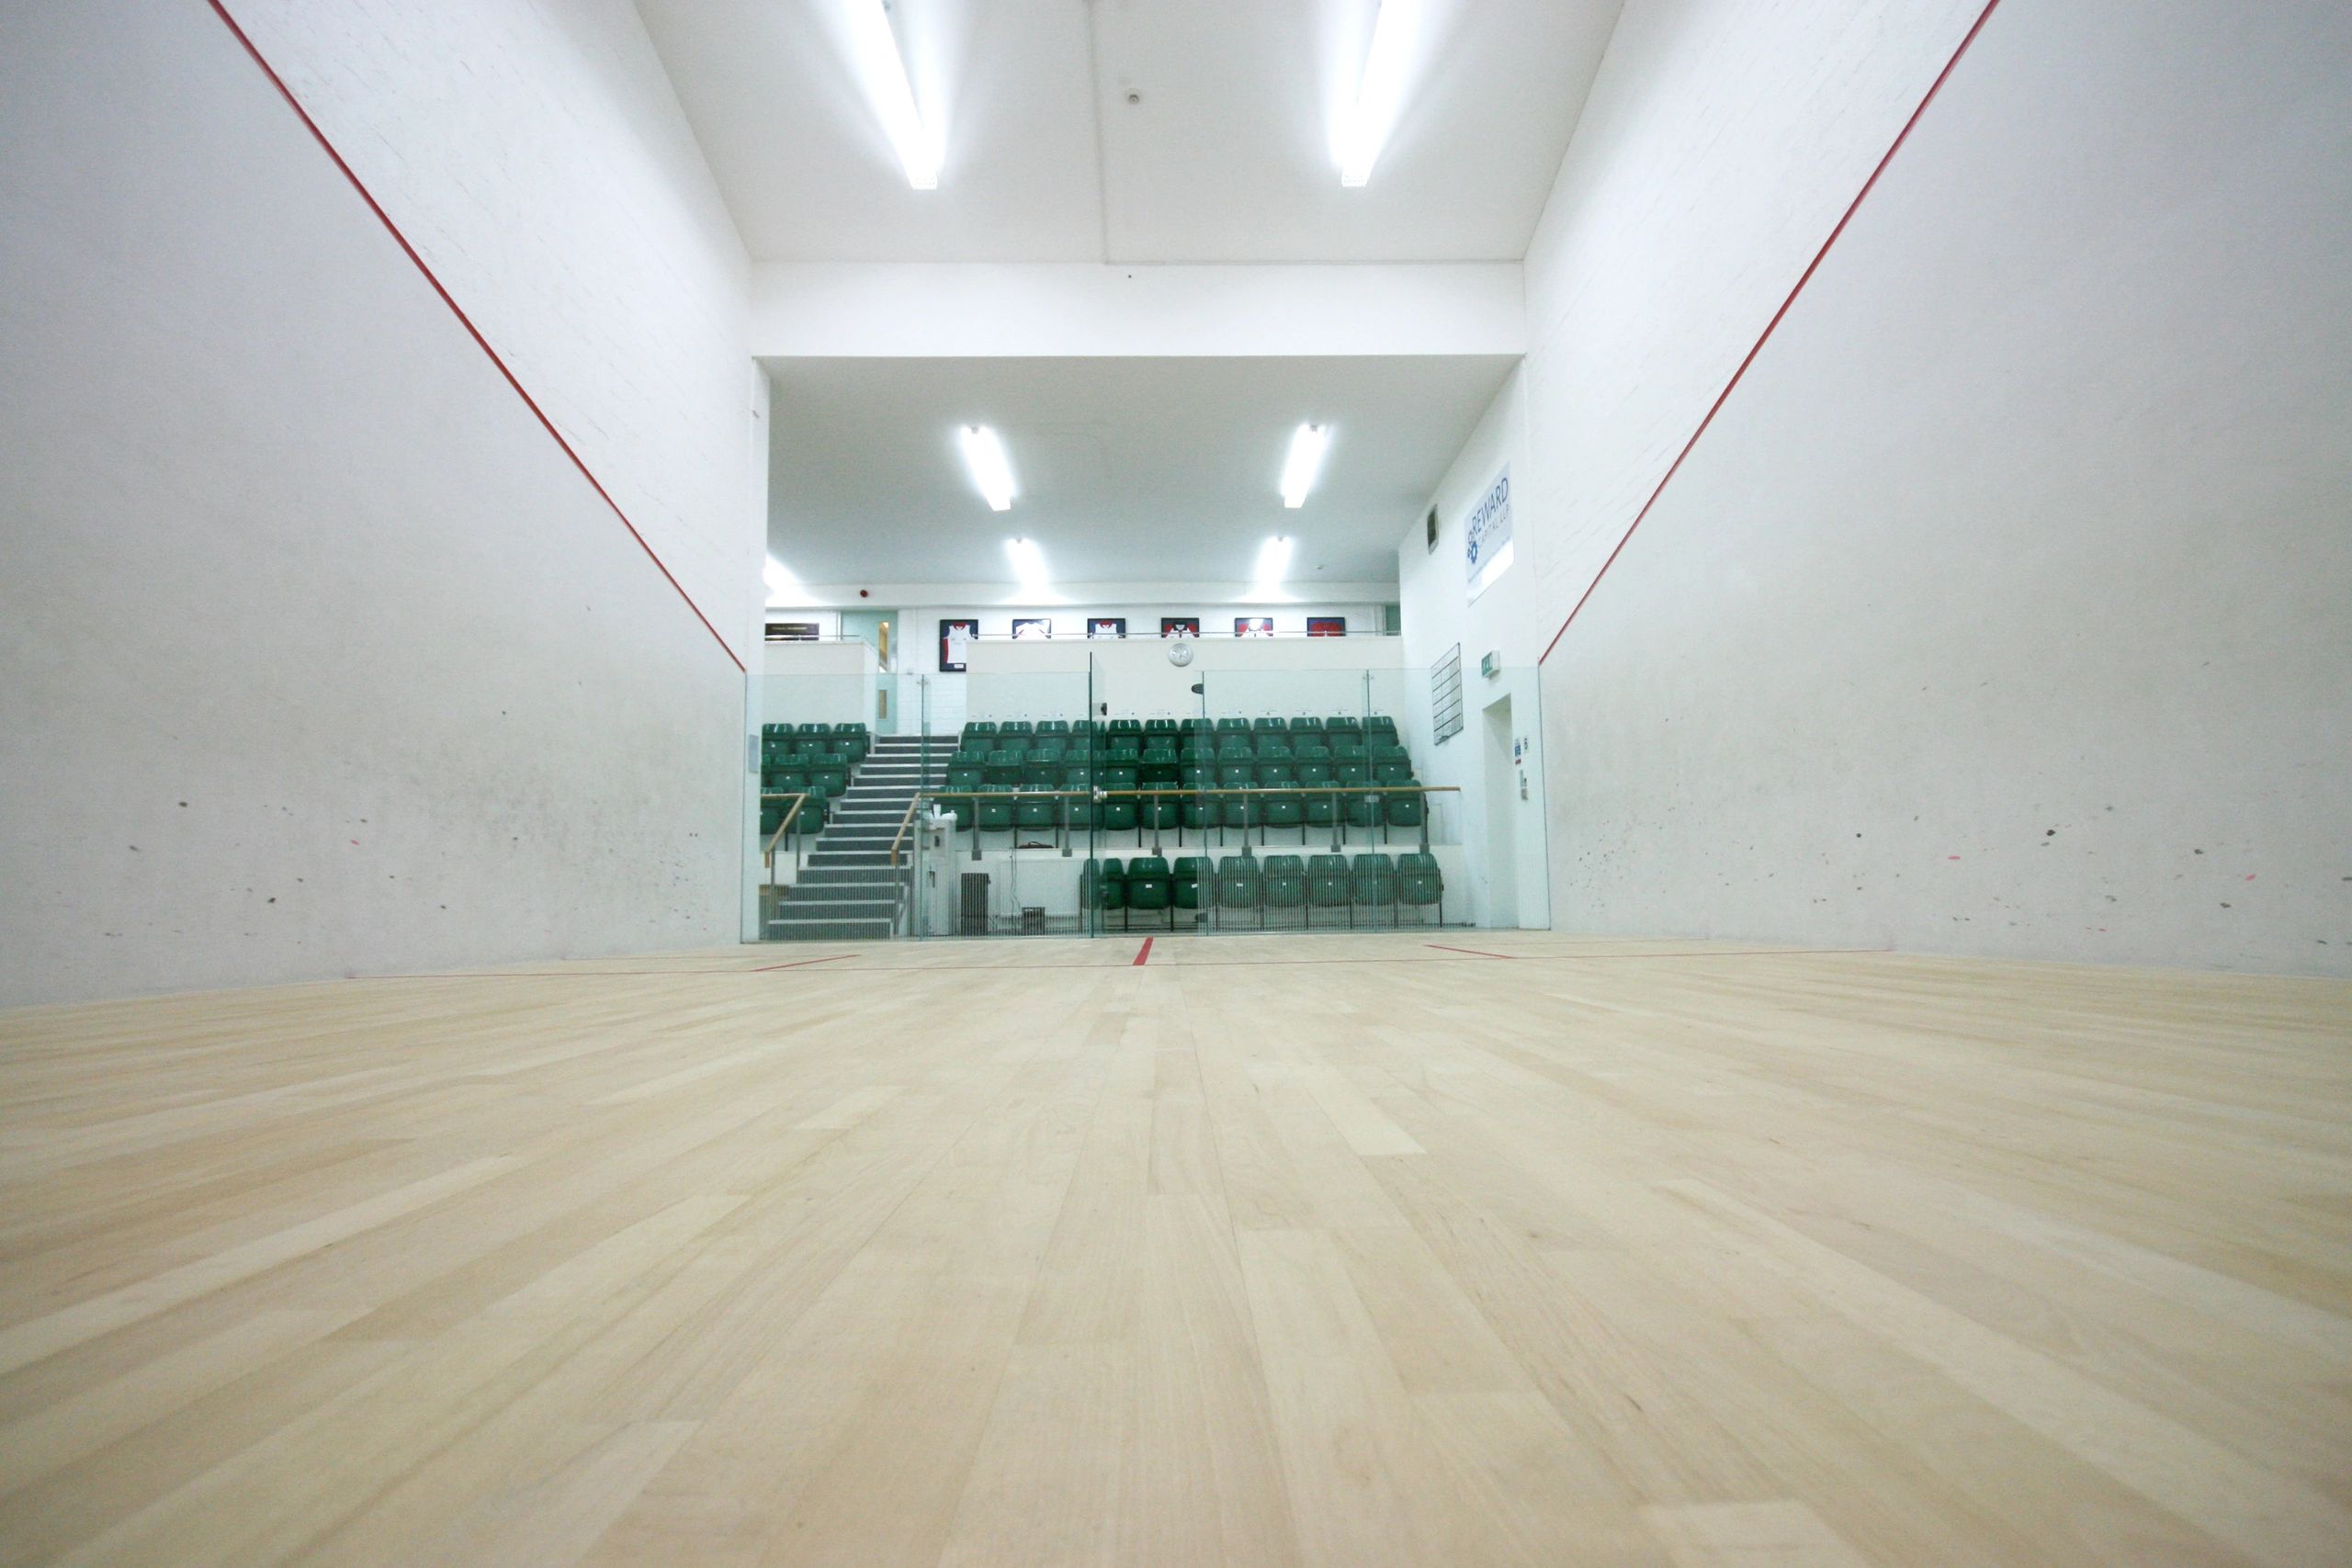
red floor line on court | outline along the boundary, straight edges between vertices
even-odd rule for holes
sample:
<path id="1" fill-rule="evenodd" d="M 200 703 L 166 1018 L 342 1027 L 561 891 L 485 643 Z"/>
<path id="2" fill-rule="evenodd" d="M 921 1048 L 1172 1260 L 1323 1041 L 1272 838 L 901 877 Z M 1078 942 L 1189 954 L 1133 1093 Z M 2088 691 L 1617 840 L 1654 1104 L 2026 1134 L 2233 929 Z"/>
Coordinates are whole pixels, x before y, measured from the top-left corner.
<path id="1" fill-rule="evenodd" d="M 1141 947 L 1133 961 L 1133 966 L 1143 966 L 1148 963 L 1154 939 L 1148 935 L 1144 940 Z"/>
<path id="2" fill-rule="evenodd" d="M 763 966 L 746 972 L 751 973 L 767 973 L 833 962 L 861 955 L 854 953 L 831 955 Z"/>
<path id="3" fill-rule="evenodd" d="M 1485 952 L 1481 950 L 1472 950 L 1451 947 L 1444 944 L 1430 943 L 1425 945 L 1434 950 L 1463 953 L 1489 958 L 1510 960 L 1517 956 Z"/>
<path id="4" fill-rule="evenodd" d="M 1982 11 L 1772 317 L 1593 578 L 1537 661 L 1545 662 L 1670 482 L 1782 321 L 1990 17 L 2001 0 L 1987 0 Z"/>
<path id="5" fill-rule="evenodd" d="M 220 0 L 209 0 L 209 4 L 357 194 L 535 417 L 741 671 L 745 663 L 684 588 L 622 509 L 447 289 Z"/>

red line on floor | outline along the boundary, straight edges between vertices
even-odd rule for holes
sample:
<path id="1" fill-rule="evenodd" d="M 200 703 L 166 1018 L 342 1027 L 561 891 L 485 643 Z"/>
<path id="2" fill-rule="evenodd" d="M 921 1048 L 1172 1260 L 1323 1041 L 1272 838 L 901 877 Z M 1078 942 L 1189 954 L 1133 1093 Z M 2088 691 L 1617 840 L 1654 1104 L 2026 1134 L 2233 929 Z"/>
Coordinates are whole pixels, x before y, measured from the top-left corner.
<path id="1" fill-rule="evenodd" d="M 1144 940 L 1141 947 L 1133 960 L 1133 966 L 1144 966 L 1147 963 L 1155 939 L 1148 936 Z"/>
<path id="2" fill-rule="evenodd" d="M 769 973 L 837 961 L 860 955 L 854 952 L 763 966 L 748 972 L 752 973 Z"/>
<path id="3" fill-rule="evenodd" d="M 744 661 L 690 596 L 601 482 L 469 316 L 339 152 L 220 0 L 208 0 L 211 7 L 357 194 L 535 417 L 738 668 L 744 671 Z"/>
<path id="4" fill-rule="evenodd" d="M 1538 660 L 1539 665 L 1548 659 L 1738 384 L 1813 276 L 1999 4 L 1999 0 L 1988 0 L 1981 13 L 1777 310 L 1611 552 Z"/>
<path id="5" fill-rule="evenodd" d="M 1509 960 L 1516 956 L 1485 952 L 1481 950 L 1472 950 L 1451 947 L 1444 944 L 1429 943 L 1425 945 L 1435 950 L 1464 953 L 1490 958 Z"/>

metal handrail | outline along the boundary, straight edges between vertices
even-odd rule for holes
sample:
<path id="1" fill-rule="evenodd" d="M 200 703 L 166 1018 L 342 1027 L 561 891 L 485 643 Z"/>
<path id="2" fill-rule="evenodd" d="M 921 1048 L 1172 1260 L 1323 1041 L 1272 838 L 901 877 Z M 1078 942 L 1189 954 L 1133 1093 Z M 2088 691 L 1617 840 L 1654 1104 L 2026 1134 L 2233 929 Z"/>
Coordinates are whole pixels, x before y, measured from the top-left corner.
<path id="1" fill-rule="evenodd" d="M 777 844 L 793 827 L 803 807 L 810 797 L 807 793 L 763 793 L 757 797 L 763 802 L 773 799 L 787 799 L 793 802 L 775 831 L 769 839 L 763 850 L 768 885 L 775 885 L 775 856 Z"/>

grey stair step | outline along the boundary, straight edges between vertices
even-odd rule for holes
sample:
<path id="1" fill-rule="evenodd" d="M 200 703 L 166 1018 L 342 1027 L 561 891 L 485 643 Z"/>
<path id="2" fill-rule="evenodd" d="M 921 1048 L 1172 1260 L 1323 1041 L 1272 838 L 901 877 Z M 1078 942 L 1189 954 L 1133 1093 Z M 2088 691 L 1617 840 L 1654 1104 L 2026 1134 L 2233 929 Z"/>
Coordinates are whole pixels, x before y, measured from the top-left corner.
<path id="1" fill-rule="evenodd" d="M 771 923 L 767 934 L 771 941 L 831 942 L 888 940 L 893 935 L 891 920 L 827 919 L 788 920 L 779 919 Z"/>

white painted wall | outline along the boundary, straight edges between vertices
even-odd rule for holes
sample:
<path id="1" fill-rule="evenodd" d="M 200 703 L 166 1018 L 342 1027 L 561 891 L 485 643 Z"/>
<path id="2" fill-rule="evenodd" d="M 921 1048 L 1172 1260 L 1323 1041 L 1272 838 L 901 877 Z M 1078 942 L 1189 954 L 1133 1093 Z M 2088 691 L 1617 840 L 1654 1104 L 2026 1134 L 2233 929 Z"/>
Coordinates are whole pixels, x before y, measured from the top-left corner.
<path id="1" fill-rule="evenodd" d="M 0 400 L 0 1004 L 319 977 L 730 941 L 738 890 L 744 688 L 739 671 L 501 378 L 207 6 L 56 2 L 0 12 L 0 333 L 9 348 Z M 480 224 L 450 208 L 438 220 L 452 255 L 526 242 L 537 260 L 514 311 L 560 321 L 591 341 L 568 358 L 521 354 L 519 367 L 557 408 L 614 415 L 615 484 L 630 495 L 698 495 L 712 535 L 757 541 L 761 513 L 745 503 L 746 382 L 740 342 L 707 372 L 732 393 L 695 401 L 700 435 L 673 446 L 651 403 L 683 392 L 669 355 L 648 362 L 636 416 L 598 354 L 628 358 L 639 309 L 657 321 L 728 315 L 726 299 L 677 300 L 722 288 L 734 260 L 708 230 L 658 207 L 635 214 L 641 244 L 583 271 L 581 235 L 535 223 L 535 179 L 628 181 L 649 147 L 683 134 L 650 99 L 548 129 L 533 60 L 508 52 L 469 62 L 483 96 L 435 107 L 460 119 L 498 100 L 503 120 L 469 122 L 469 140 L 537 147 L 538 158 L 466 170 Z M 362 159 L 397 162 L 423 111 L 368 123 Z M 487 324 L 506 321 L 497 276 L 451 266 Z M 637 56 L 595 79 L 617 96 L 650 67 Z M 706 444 L 720 454 L 715 480 L 695 471 Z M 752 600 L 747 567 L 731 626 Z"/>
<path id="2" fill-rule="evenodd" d="M 1518 354 L 1526 346 L 1521 271 L 1517 264 L 1205 265 L 1103 265 L 1071 264 L 766 264 L 753 269 L 751 339 L 755 355 L 778 357 L 1184 357 Z"/>
<path id="3" fill-rule="evenodd" d="M 1458 645 L 1463 665 L 1464 729 L 1441 745 L 1433 740 L 1433 708 L 1426 692 L 1398 705 L 1402 732 L 1425 781 L 1455 787 L 1457 797 L 1436 796 L 1448 837 L 1459 837 L 1466 848 L 1468 908 L 1478 924 L 1496 923 L 1498 899 L 1490 892 L 1489 833 L 1498 831 L 1510 851 L 1511 923 L 1535 930 L 1549 924 L 1539 679 L 1532 644 L 1544 597 L 1523 554 L 1473 603 L 1468 595 L 1464 532 L 1466 516 L 1507 468 L 1517 486 L 1527 461 L 1523 377 L 1514 371 L 1428 503 L 1440 513 L 1440 536 L 1434 551 L 1428 547 L 1424 522 L 1417 519 L 1398 544 L 1404 662 L 1426 687 L 1429 671 Z M 1483 747 L 1486 709 L 1508 698 L 1513 735 L 1523 743 L 1527 799 L 1521 800 L 1515 788 L 1492 802 Z M 1493 679 L 1480 673 L 1481 660 L 1490 651 L 1502 657 L 1505 670 Z M 1487 813 L 1499 809 L 1513 813 L 1510 823 L 1490 828 Z"/>
<path id="4" fill-rule="evenodd" d="M 1108 597 L 1075 606 L 922 605 L 902 611 L 903 653 L 893 661 L 899 674 L 899 711 L 907 732 L 914 732 L 927 700 L 933 733 L 959 730 L 967 719 L 1035 716 L 1049 710 L 1016 711 L 1026 701 L 1069 707 L 1069 717 L 1083 716 L 1086 669 L 1085 621 L 1091 616 L 1125 616 L 1131 643 L 1141 664 L 1158 659 L 1165 669 L 1159 623 L 1164 615 L 1197 615 L 1203 626 L 1196 668 L 1213 668 L 1212 661 L 1239 643 L 1243 660 L 1282 660 L 1260 639 L 1237 639 L 1231 635 L 1235 619 L 1242 615 L 1273 615 L 1278 634 L 1272 649 L 1296 646 L 1309 616 L 1343 615 L 1351 635 L 1334 644 L 1374 651 L 1332 655 L 1310 650 L 1304 659 L 1337 658 L 1359 669 L 1379 663 L 1395 664 L 1394 651 L 1381 652 L 1382 604 L 1357 602 L 1281 604 L 1235 602 L 1244 589 L 1222 603 L 1208 593 L 1160 602 Z M 1045 660 L 1035 670 L 1080 671 L 1078 677 L 1059 673 L 1014 687 L 998 677 L 994 692 L 970 687 L 968 676 L 939 671 L 939 622 L 955 617 L 978 620 L 984 649 L 994 639 L 1010 638 L 1013 620 L 1044 617 L 1054 623 L 1051 651 L 1020 655 Z M 1172 683 L 1160 680 L 1136 689 L 1136 700 L 1167 705 L 1194 677 Z M 1160 711 L 1114 707 L 1119 716 L 1156 716 Z M 1276 664 L 1248 664 L 1244 668 L 1276 668 Z"/>
<path id="5" fill-rule="evenodd" d="M 971 647 L 965 681 L 967 719 L 1087 717 L 1090 694 L 1101 717 L 1182 717 L 1206 714 L 1212 717 L 1365 715 L 1372 671 L 1390 678 L 1400 669 L 1400 643 L 1385 637 L 1239 638 L 1227 635 L 1194 640 L 1193 663 L 1180 668 L 1168 660 L 1168 644 L 1155 637 L 1068 642 L 980 641 Z"/>
<path id="6" fill-rule="evenodd" d="M 741 468 L 750 263 L 661 63 L 630 0 L 226 0 L 241 25 L 741 660 L 752 661 L 764 525 L 745 524 Z"/>
<path id="7" fill-rule="evenodd" d="M 2352 11 L 2318 0 L 2251 7 L 2222 0 L 2004 5 L 1542 671 L 1554 923 L 1559 927 L 2106 961 L 2352 974 L 2352 834 L 2342 784 L 2352 684 Z M 1519 544 L 1541 592 L 1469 613 L 1474 639 L 1539 650 L 1577 601 L 1975 16 L 1976 1 L 1762 7 L 1724 0 L 1630 0 L 1532 256 Z M 1407 626 L 1433 602 L 1408 578 Z"/>

